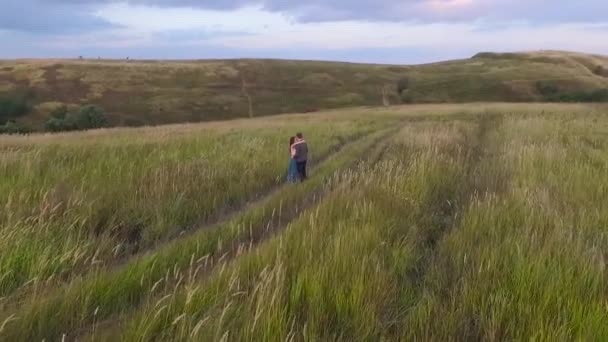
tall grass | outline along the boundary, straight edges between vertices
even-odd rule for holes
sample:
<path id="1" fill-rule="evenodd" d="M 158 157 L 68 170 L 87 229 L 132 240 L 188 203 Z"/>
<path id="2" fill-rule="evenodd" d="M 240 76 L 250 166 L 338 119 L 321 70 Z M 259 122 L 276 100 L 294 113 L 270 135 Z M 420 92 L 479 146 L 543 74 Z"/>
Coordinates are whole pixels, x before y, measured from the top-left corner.
<path id="1" fill-rule="evenodd" d="M 325 179 L 338 169 L 343 168 L 354 161 L 378 139 L 382 136 L 383 131 L 346 146 L 338 155 L 334 156 L 319 166 L 315 171 L 312 178 L 300 185 L 285 187 L 262 200 L 259 204 L 240 213 L 230 220 L 220 224 L 212 229 L 199 231 L 195 234 L 175 240 L 141 257 L 129 261 L 124 267 L 98 272 L 70 284 L 41 298 L 32 297 L 22 307 L 3 318 L 19 317 L 19 320 L 6 326 L 4 335 L 13 340 L 26 339 L 40 339 L 68 334 L 99 319 L 104 319 L 130 309 L 148 296 L 165 281 L 176 281 L 185 269 L 194 265 L 202 267 L 222 258 L 225 253 L 229 252 L 231 247 L 238 248 L 240 244 L 278 224 L 284 219 L 282 213 L 295 210 L 304 205 L 311 195 L 325 183 Z"/>
<path id="2" fill-rule="evenodd" d="M 125 340 L 286 340 L 375 339 L 394 337 L 397 330 L 394 319 L 400 316 L 399 281 L 415 271 L 419 256 L 427 243 L 426 237 L 443 228 L 444 215 L 441 211 L 445 201 L 456 196 L 460 184 L 452 182 L 465 176 L 466 147 L 457 142 L 467 140 L 460 133 L 471 131 L 465 124 L 456 128 L 416 127 L 403 131 L 384 154 L 385 158 L 378 165 L 366 164 L 354 172 L 345 173 L 333 181 L 340 185 L 320 205 L 302 216 L 283 234 L 218 270 L 208 282 L 187 284 L 148 305 L 127 327 Z"/>
<path id="3" fill-rule="evenodd" d="M 283 181 L 287 160 L 287 140 L 296 128 L 284 127 L 219 133 L 204 130 L 181 136 L 148 140 L 123 138 L 119 145 L 109 137 L 94 138 L 85 144 L 48 142 L 8 147 L 0 162 L 0 255 L 0 295 L 5 295 L 28 282 L 42 282 L 81 273 L 146 248 L 161 240 L 178 234 L 193 225 L 228 212 Z M 312 143 L 314 156 L 320 158 L 338 146 L 374 129 L 368 122 L 352 121 L 328 125 L 317 123 L 298 125 Z"/>
<path id="4" fill-rule="evenodd" d="M 98 153 L 152 145 L 174 157 L 178 169 L 188 165 L 188 158 L 202 159 L 191 141 L 204 141 L 200 148 L 216 144 L 235 152 L 235 156 L 214 155 L 213 164 L 224 171 L 206 179 L 230 181 L 234 165 L 248 166 L 238 158 L 250 151 L 245 142 L 257 138 L 271 155 L 255 174 L 242 176 L 259 186 L 210 189 L 200 198 L 185 188 L 208 189 L 189 180 L 179 181 L 168 177 L 138 188 L 143 193 L 163 193 L 149 202 L 165 218 L 183 210 L 188 222 L 212 222 L 217 212 L 235 211 L 215 224 L 176 236 L 183 229 L 172 219 L 158 231 L 146 224 L 140 248 L 111 257 L 99 252 L 100 267 L 83 271 L 73 264 L 36 286 L 10 289 L 0 303 L 0 341 L 52 340 L 140 341 L 231 340 L 604 340 L 608 335 L 606 264 L 608 209 L 608 122 L 604 107 L 543 105 L 539 106 L 478 105 L 435 113 L 432 106 L 412 117 L 408 111 L 361 119 L 380 112 L 360 110 L 352 122 L 337 115 L 329 125 L 309 116 L 289 119 L 308 130 L 309 139 L 328 146 L 328 157 L 315 165 L 311 179 L 303 184 L 274 187 L 284 167 L 283 125 L 273 121 L 250 121 L 253 126 L 216 126 L 213 132 L 176 126 L 166 138 L 154 137 L 152 129 L 125 131 L 136 134 L 134 140 L 120 133 L 92 132 L 98 139 L 87 143 L 81 134 L 35 138 L 31 141 L 10 138 L 1 145 L 6 152 L 0 163 L 14 167 L 44 158 L 34 153 L 44 148 L 90 151 L 64 160 L 58 152 L 51 161 L 61 167 L 83 163 Z M 41 220 L 28 220 L 12 201 L 29 204 L 28 200 L 0 195 L 12 209 L 3 213 L 3 222 L 22 223 L 3 226 L 2 256 L 13 256 L 23 264 L 57 266 L 36 255 L 72 242 L 78 253 L 90 253 L 89 245 L 128 241 L 125 237 L 88 234 L 87 230 L 73 223 L 39 235 L 26 233 Z M 137 218 L 137 210 L 155 216 L 128 191 L 136 187 L 118 176 L 98 192 L 117 202 L 113 218 Z M 45 188 L 44 178 L 55 174 L 38 166 L 39 181 L 32 172 L 10 177 Z M 4 190 L 25 189 L 19 182 L 2 182 Z M 184 206 L 173 197 L 182 192 L 191 194 Z M 99 181 L 92 171 L 72 175 Z M 154 168 L 167 171 L 159 160 L 149 157 Z M 72 205 L 66 213 L 82 213 L 80 206 Z M 244 205 L 261 192 L 265 195 L 249 205 Z M 109 233 L 115 225 L 110 223 L 101 231 Z M 345 143 L 338 153 L 331 147 Z M 183 177 L 200 177 L 191 171 Z M 121 203 L 133 210 L 124 212 Z M 122 261 L 112 266 L 113 257 Z M 18 237 L 21 228 L 27 235 Z"/>
<path id="5" fill-rule="evenodd" d="M 450 134 L 420 134 L 422 127 L 415 127 L 394 141 L 401 148 L 385 152 L 386 161 L 342 178 L 343 186 L 298 221 L 283 235 L 226 265 L 204 284 L 186 284 L 151 303 L 125 327 L 125 340 L 449 340 L 487 339 L 602 340 L 606 337 L 605 228 L 607 220 L 605 131 L 607 127 L 602 114 L 537 114 L 518 116 L 481 116 L 477 130 L 462 124 Z"/>
<path id="6" fill-rule="evenodd" d="M 522 118 L 506 118 L 496 134 L 497 153 L 486 155 L 487 161 L 480 166 L 480 174 L 502 176 L 491 186 L 487 187 L 471 203 L 458 225 L 439 245 L 437 255 L 425 280 L 425 291 L 420 301 L 404 321 L 410 328 L 405 333 L 405 339 L 477 339 L 500 340 L 508 339 L 569 340 L 604 340 L 607 336 L 605 252 L 608 213 L 606 185 L 608 181 L 606 170 L 608 155 L 605 150 L 607 125 L 603 115 L 596 116 L 589 113 L 587 117 L 574 115 L 556 116 L 551 115 Z"/>

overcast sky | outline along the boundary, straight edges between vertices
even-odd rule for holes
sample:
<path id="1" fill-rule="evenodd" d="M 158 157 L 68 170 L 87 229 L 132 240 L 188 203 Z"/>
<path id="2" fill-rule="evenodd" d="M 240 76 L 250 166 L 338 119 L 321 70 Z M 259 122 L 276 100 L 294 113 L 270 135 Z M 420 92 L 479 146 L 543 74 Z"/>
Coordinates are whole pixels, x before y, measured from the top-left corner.
<path id="1" fill-rule="evenodd" d="M 45 57 L 84 57 L 173 59 L 226 58 L 254 57 L 314 59 L 407 64 L 466 57 L 480 51 L 515 51 L 549 49 L 578 51 L 608 54 L 608 0 L 256 0 L 4 0 L 0 0 L 0 58 Z"/>

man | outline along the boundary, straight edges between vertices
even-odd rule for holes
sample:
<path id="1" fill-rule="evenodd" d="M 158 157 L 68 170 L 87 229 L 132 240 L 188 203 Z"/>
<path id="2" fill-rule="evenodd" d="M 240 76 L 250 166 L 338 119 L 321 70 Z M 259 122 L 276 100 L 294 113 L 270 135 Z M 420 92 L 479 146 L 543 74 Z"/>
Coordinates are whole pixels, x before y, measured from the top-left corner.
<path id="1" fill-rule="evenodd" d="M 293 147 L 295 151 L 294 159 L 296 160 L 298 174 L 301 181 L 305 180 L 307 177 L 306 166 L 307 168 L 308 151 L 308 147 L 306 142 L 303 137 L 303 133 L 296 133 L 296 141 Z"/>

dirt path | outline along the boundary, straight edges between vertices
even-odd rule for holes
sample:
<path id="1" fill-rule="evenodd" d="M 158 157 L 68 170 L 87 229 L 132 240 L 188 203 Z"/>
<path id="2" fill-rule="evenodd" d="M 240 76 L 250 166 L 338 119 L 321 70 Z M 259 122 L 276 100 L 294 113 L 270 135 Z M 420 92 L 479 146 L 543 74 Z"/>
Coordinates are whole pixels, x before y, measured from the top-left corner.
<path id="1" fill-rule="evenodd" d="M 416 301 L 414 307 L 418 304 L 427 289 L 426 285 L 427 275 L 433 266 L 437 264 L 438 255 L 442 240 L 449 236 L 450 232 L 458 227 L 461 217 L 473 200 L 479 196 L 483 196 L 488 192 L 499 191 L 492 179 L 488 179 L 489 175 L 483 174 L 483 163 L 487 163 L 488 155 L 494 152 L 496 147 L 491 139 L 491 133 L 501 125 L 502 115 L 479 115 L 477 119 L 478 125 L 476 130 L 467 140 L 464 146 L 467 152 L 464 162 L 467 166 L 462 178 L 452 180 L 458 184 L 455 191 L 442 191 L 438 193 L 437 197 L 432 199 L 425 204 L 424 216 L 432 218 L 425 223 L 423 228 L 416 230 L 414 236 L 417 240 L 419 257 L 404 278 L 403 289 L 414 290 Z M 390 330 L 394 336 L 400 336 L 399 331 L 400 327 L 396 325 Z M 399 309 L 404 315 L 412 311 L 413 307 Z M 457 281 L 456 278 L 449 281 Z"/>
<path id="2" fill-rule="evenodd" d="M 227 246 L 218 250 L 207 257 L 204 264 L 194 272 L 197 277 L 189 281 L 205 282 L 219 266 L 228 264 L 244 254 L 252 251 L 260 245 L 285 229 L 305 212 L 312 208 L 340 185 L 332 185 L 324 184 L 306 196 L 297 206 L 282 208 L 281 213 L 262 226 L 250 230 L 250 234 L 244 238 L 233 241 Z M 130 313 L 124 313 L 119 317 L 114 317 L 94 324 L 87 328 L 81 330 L 75 335 L 77 340 L 113 341 L 120 339 L 123 320 L 130 317 Z M 373 142 L 360 157 L 344 170 L 352 169 L 364 161 L 375 163 L 380 160 L 390 140 L 400 129 L 393 128 Z M 179 286 L 181 280 L 178 279 L 167 287 L 172 288 Z M 160 298 L 163 294 L 154 295 Z"/>
<path id="3" fill-rule="evenodd" d="M 207 218 L 190 225 L 181 230 L 169 235 L 154 243 L 141 248 L 137 248 L 135 252 L 127 254 L 106 264 L 110 268 L 120 267 L 132 259 L 154 252 L 155 250 L 168 243 L 179 238 L 186 238 L 200 231 L 216 229 L 230 221 L 243 212 L 260 206 L 263 202 L 283 188 L 287 183 L 281 182 L 263 191 L 253 195 L 249 198 L 236 205 L 232 206 L 223 207 L 217 210 L 215 214 Z M 358 141 L 367 137 L 370 133 L 366 134 L 360 134 L 348 137 L 337 145 L 333 146 L 325 153 L 309 162 L 309 168 L 312 174 L 316 167 L 323 164 L 327 160 L 334 155 L 338 153 L 347 145 Z"/>
<path id="4" fill-rule="evenodd" d="M 93 269 L 74 270 L 69 278 L 40 287 L 32 288 L 27 287 L 15 292 L 0 303 L 0 309 L 7 312 L 17 310 L 27 298 L 32 295 L 33 290 L 38 297 L 50 293 L 58 286 L 69 286 L 74 280 L 84 277 L 91 273 L 108 272 L 116 272 L 133 260 L 144 257 L 155 253 L 165 245 L 174 241 L 187 239 L 198 232 L 219 229 L 242 213 L 257 208 L 283 188 L 286 183 L 280 183 L 268 189 L 233 207 L 220 209 L 216 215 L 191 225 L 175 234 L 170 235 L 161 240 L 115 259 L 99 265 Z M 311 167 L 312 172 L 330 158 L 340 152 L 347 146 L 363 139 L 374 132 L 366 134 L 359 134 L 351 136 L 331 148 L 325 153 L 311 160 Z"/>
<path id="5" fill-rule="evenodd" d="M 167 282 L 168 286 L 163 283 L 160 287 L 164 289 L 182 281 L 191 268 L 197 269 L 196 281 L 203 281 L 213 273 L 218 266 L 232 261 L 239 256 L 253 249 L 287 227 L 306 210 L 312 207 L 338 184 L 327 181 L 329 176 L 338 170 L 345 170 L 353 167 L 359 163 L 361 159 L 353 160 L 358 156 L 374 162 L 381 158 L 392 133 L 396 133 L 401 125 L 397 125 L 390 129 L 376 132 L 365 140 L 349 149 L 342 158 L 341 154 L 325 167 L 320 167 L 322 174 L 313 177 L 297 194 L 302 193 L 306 196 L 287 196 L 288 200 L 284 202 L 285 196 L 292 192 L 282 192 L 277 196 L 278 189 L 271 190 L 267 195 L 246 205 L 239 211 L 235 211 L 233 215 L 243 215 L 243 221 L 235 216 L 235 224 L 239 226 L 235 233 L 193 236 L 195 232 L 208 229 L 230 228 L 226 225 L 205 226 L 171 240 L 168 246 L 162 245 L 131 257 L 124 263 L 100 271 L 90 278 L 85 275 L 77 285 L 67 284 L 51 294 L 43 293 L 36 294 L 42 303 L 32 302 L 27 310 L 10 310 L 17 313 L 35 312 L 42 308 L 41 318 L 45 315 L 44 311 L 51 308 L 44 303 L 59 303 L 67 300 L 73 306 L 62 308 L 63 318 L 58 320 L 55 326 L 59 329 L 60 324 L 63 331 L 73 332 L 69 338 L 81 340 L 89 337 L 93 331 L 106 331 L 115 336 L 111 331 L 120 331 L 122 317 L 128 317 L 151 297 L 155 298 L 156 294 L 152 290 L 160 280 Z M 86 305 L 97 305 L 101 313 L 93 317 L 79 309 L 79 303 L 87 299 L 88 291 L 93 285 L 97 291 L 107 291 L 111 299 L 105 299 L 93 304 L 87 301 Z M 115 294 L 110 290 L 115 282 L 124 280 L 122 286 L 129 289 L 130 296 Z M 44 336 L 44 332 L 38 331 L 21 336 Z M 402 124 L 418 120 L 420 118 L 403 118 Z M 326 159 L 343 149 L 345 144 L 329 154 Z M 250 220 L 255 223 L 253 227 L 246 223 Z M 114 306 L 116 300 L 120 300 L 122 304 Z M 167 280 L 163 280 L 165 271 L 167 271 Z M 291 203 L 287 206 L 281 206 L 280 203 Z M 275 215 L 275 208 L 281 215 Z M 130 267 L 126 267 L 126 263 L 132 263 Z M 227 219 L 224 224 L 233 221 Z M 248 232 L 244 227 L 250 227 Z M 434 117 L 427 117 L 428 121 Z"/>

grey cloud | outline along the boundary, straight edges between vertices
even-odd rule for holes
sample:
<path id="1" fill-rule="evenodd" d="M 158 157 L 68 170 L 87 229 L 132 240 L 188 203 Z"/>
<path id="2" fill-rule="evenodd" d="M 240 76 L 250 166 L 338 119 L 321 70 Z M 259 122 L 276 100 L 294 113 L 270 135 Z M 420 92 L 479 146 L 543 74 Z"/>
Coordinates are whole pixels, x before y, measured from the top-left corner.
<path id="1" fill-rule="evenodd" d="M 608 0 L 582 0 L 578 1 L 562 0 L 473 0 L 470 5 L 454 7 L 447 11 L 429 10 L 429 0 L 258 0 L 69 0 L 2 0 L 0 15 L 0 29 L 6 29 L 37 32 L 80 32 L 110 26 L 99 18 L 92 15 L 95 9 L 104 4 L 126 2 L 130 4 L 166 7 L 185 7 L 226 10 L 252 5 L 260 5 L 267 10 L 286 14 L 301 22 L 318 22 L 340 20 L 442 22 L 447 21 L 463 21 L 482 20 L 487 23 L 511 21 L 523 21 L 533 24 L 568 22 L 605 22 L 608 11 Z M 454 0 L 432 0 L 436 2 L 448 2 Z"/>
<path id="2" fill-rule="evenodd" d="M 38 33 L 39 34 L 53 34 L 78 33 L 111 27 L 112 25 L 93 15 L 95 4 L 83 2 L 50 1 L 36 0 L 2 0 L 0 7 L 0 30 Z"/>
<path id="3" fill-rule="evenodd" d="M 586 22 L 591 21 L 607 21 L 608 1 L 604 0 L 582 0 L 578 1 L 562 0 L 547 1 L 543 0 L 473 0 L 470 5 L 456 6 L 444 11 L 430 10 L 429 1 L 421 0 L 337 0 L 333 1 L 319 0 L 300 1 L 288 0 L 269 0 L 264 3 L 267 9 L 292 13 L 304 21 L 357 19 L 361 20 L 422 21 L 467 21 L 480 19 L 505 21 L 520 20 L 540 23 L 574 21 Z M 450 2 L 450 0 L 434 0 L 438 2 Z"/>
<path id="4" fill-rule="evenodd" d="M 608 10 L 608 0 L 581 0 L 577 1 L 561 0 L 473 0 L 469 6 L 455 7 L 448 11 L 428 11 L 428 0 L 272 0 L 122 0 L 129 3 L 134 4 L 173 7 L 186 7 L 228 10 L 249 5 L 261 5 L 268 10 L 292 15 L 300 20 L 309 22 L 333 20 L 362 20 L 375 21 L 379 20 L 408 21 L 468 20 L 483 19 L 508 20 L 525 20 L 533 22 L 563 22 L 567 21 L 590 22 L 605 21 Z M 56 3 L 67 3 L 74 4 L 78 3 L 97 4 L 120 2 L 119 0 L 49 0 Z M 448 3 L 455 0 L 432 0 L 438 3 L 443 2 Z"/>

